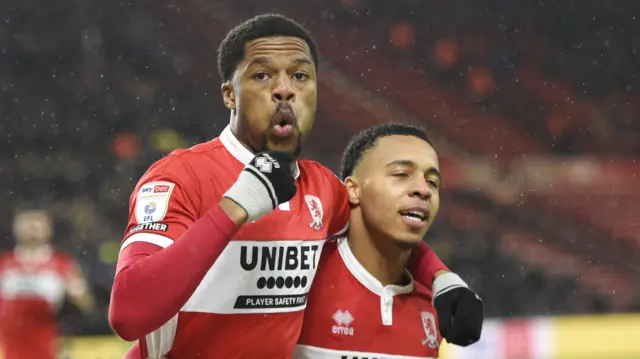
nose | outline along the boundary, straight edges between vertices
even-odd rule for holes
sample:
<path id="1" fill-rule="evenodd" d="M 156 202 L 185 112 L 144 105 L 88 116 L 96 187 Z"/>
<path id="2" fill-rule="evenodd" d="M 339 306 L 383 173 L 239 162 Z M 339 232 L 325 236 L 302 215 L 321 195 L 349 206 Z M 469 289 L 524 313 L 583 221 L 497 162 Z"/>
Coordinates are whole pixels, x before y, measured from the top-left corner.
<path id="1" fill-rule="evenodd" d="M 287 84 L 287 81 L 283 81 L 272 91 L 272 100 L 277 103 L 280 102 L 292 102 L 295 98 L 295 93 L 289 84 Z"/>
<path id="2" fill-rule="evenodd" d="M 411 192 L 411 195 L 419 198 L 422 200 L 427 200 L 431 197 L 432 193 L 428 183 L 423 178 L 420 182 L 415 185 Z"/>

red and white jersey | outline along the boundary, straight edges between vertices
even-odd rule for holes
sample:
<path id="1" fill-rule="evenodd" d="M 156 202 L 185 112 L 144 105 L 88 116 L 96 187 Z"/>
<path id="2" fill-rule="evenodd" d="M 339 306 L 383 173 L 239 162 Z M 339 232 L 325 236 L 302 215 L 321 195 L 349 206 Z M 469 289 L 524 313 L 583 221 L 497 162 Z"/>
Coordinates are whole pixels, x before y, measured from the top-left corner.
<path id="1" fill-rule="evenodd" d="M 27 255 L 18 249 L 0 255 L 0 295 L 2 299 L 2 311 L 0 315 L 0 340 L 4 342 L 6 351 L 14 347 L 20 347 L 39 353 L 46 353 L 39 357 L 47 358 L 51 355 L 53 346 L 52 342 L 57 336 L 56 315 L 67 293 L 80 292 L 85 290 L 85 283 L 74 261 L 69 257 L 61 253 L 47 249 Z M 38 351 L 40 345 L 42 350 Z"/>
<path id="2" fill-rule="evenodd" d="M 192 296 L 179 312 L 167 323 L 141 340 L 141 346 L 149 358 L 159 358 L 166 355 L 171 358 L 288 358 L 294 350 L 301 328 L 309 290 L 315 275 L 325 239 L 345 229 L 348 221 L 348 203 L 343 185 L 328 169 L 313 161 L 299 160 L 294 173 L 297 189 L 296 195 L 273 212 L 252 223 L 242 226 L 209 270 Z M 241 144 L 227 127 L 218 138 L 185 150 L 178 150 L 152 165 L 136 186 L 130 201 L 129 221 L 122 249 L 136 242 L 152 243 L 164 248 L 172 244 L 193 223 L 219 202 L 226 191 L 236 180 L 241 171 L 254 155 Z M 171 290 L 171 283 L 167 283 L 167 290 Z"/>
<path id="3" fill-rule="evenodd" d="M 390 285 L 384 286 L 359 263 L 353 254 L 345 237 L 326 244 L 315 282 L 309 294 L 308 305 L 305 315 L 303 330 L 294 354 L 295 359 L 316 359 L 325 358 L 348 359 L 380 359 L 438 358 L 441 339 L 437 326 L 437 315 L 432 303 L 432 295 L 431 290 L 412 280 L 410 284 L 403 286 Z"/>

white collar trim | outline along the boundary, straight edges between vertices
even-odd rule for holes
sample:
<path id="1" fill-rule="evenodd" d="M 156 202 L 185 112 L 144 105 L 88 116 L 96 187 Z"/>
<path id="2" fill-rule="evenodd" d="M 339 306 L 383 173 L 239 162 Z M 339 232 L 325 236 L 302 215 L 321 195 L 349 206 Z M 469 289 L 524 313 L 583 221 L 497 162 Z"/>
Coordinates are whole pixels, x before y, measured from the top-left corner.
<path id="1" fill-rule="evenodd" d="M 364 286 L 372 292 L 382 297 L 386 297 L 407 294 L 414 290 L 413 278 L 409 272 L 405 271 L 406 274 L 410 280 L 409 284 L 404 286 L 394 285 L 389 285 L 385 286 L 365 269 L 358 261 L 351 250 L 346 237 L 343 237 L 338 239 L 337 247 L 344 263 L 353 276 Z"/>
<path id="2" fill-rule="evenodd" d="M 246 165 L 252 160 L 255 155 L 240 142 L 235 136 L 232 132 L 230 127 L 228 124 L 219 136 L 220 140 L 226 149 L 239 161 L 244 165 Z M 293 172 L 294 179 L 298 178 L 300 174 L 299 163 L 296 161 Z"/>

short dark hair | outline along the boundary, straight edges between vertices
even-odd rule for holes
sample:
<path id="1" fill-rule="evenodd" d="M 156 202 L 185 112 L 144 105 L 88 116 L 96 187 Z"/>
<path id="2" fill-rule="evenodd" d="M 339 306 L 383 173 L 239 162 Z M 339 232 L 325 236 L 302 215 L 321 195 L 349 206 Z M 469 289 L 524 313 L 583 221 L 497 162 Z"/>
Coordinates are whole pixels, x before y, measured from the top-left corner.
<path id="1" fill-rule="evenodd" d="M 317 70 L 319 55 L 317 44 L 308 31 L 301 25 L 291 19 L 279 14 L 262 14 L 249 19 L 232 29 L 221 43 L 218 49 L 218 70 L 223 82 L 231 80 L 236 69 L 239 63 L 243 60 L 246 43 L 256 39 L 275 36 L 287 36 L 300 38 L 306 42 L 309 47 L 314 64 Z"/>
<path id="2" fill-rule="evenodd" d="M 343 153 L 340 172 L 340 178 L 343 180 L 352 175 L 355 168 L 360 162 L 367 151 L 371 149 L 380 138 L 393 135 L 412 136 L 423 140 L 433 146 L 426 132 L 422 129 L 416 126 L 399 123 L 388 123 L 370 127 L 353 136 Z"/>

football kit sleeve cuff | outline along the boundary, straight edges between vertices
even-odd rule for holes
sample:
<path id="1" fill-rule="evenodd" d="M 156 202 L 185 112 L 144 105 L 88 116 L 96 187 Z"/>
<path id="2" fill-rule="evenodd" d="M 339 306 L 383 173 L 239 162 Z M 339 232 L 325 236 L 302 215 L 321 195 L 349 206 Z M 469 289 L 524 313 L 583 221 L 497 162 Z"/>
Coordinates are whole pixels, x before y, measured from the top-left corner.
<path id="1" fill-rule="evenodd" d="M 464 288 L 468 288 L 468 285 L 456 274 L 451 272 L 447 272 L 436 277 L 433 283 L 433 288 L 434 298 L 449 291 L 453 289 L 462 287 Z"/>
<path id="2" fill-rule="evenodd" d="M 266 177 L 258 170 L 249 165 L 241 172 L 237 180 L 227 191 L 223 196 L 232 200 L 247 212 L 249 222 L 255 221 L 261 217 L 274 210 L 278 204 L 278 200 L 272 185 Z"/>

